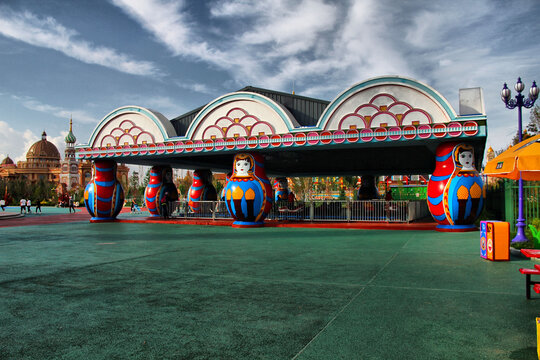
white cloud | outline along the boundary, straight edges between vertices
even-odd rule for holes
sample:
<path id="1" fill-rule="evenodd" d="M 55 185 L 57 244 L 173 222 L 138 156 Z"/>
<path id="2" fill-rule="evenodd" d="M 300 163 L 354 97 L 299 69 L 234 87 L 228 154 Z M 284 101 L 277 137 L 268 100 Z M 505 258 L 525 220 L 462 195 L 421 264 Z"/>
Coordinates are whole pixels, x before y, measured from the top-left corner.
<path id="1" fill-rule="evenodd" d="M 31 110 L 32 110 L 49 114 L 61 119 L 68 120 L 66 119 L 72 118 L 76 121 L 82 123 L 95 124 L 100 120 L 85 112 L 81 110 L 66 109 L 61 107 L 45 104 L 42 103 L 30 97 L 21 97 L 13 95 L 12 94 L 12 98 L 19 101 L 23 106 Z"/>
<path id="2" fill-rule="evenodd" d="M 127 105 L 135 105 L 140 106 L 157 111 L 169 119 L 171 119 L 190 110 L 192 108 L 187 107 L 178 100 L 170 97 L 157 95 L 151 96 L 143 95 L 136 93 L 129 94 L 123 94 L 117 99 L 120 105 L 120 106 Z"/>
<path id="3" fill-rule="evenodd" d="M 152 62 L 134 60 L 130 56 L 118 52 L 114 49 L 95 45 L 87 41 L 78 38 L 77 32 L 61 25 L 52 17 L 41 18 L 27 11 L 21 12 L 15 12 L 6 7 L 0 7 L 0 34 L 35 46 L 47 48 L 59 51 L 68 56 L 89 64 L 96 64 L 130 74 L 148 76 L 159 75 L 160 72 Z"/>
<path id="4" fill-rule="evenodd" d="M 181 55 L 209 61 L 213 59 L 221 57 L 221 53 L 217 50 L 213 49 L 204 41 L 200 37 L 196 37 L 192 30 L 189 16 L 183 11 L 184 1 L 148 0 L 130 1 L 132 0 L 111 0 L 112 3 L 120 8 L 137 21 L 150 33 L 154 35 L 157 41 L 163 44 L 175 55 Z"/>
<path id="5" fill-rule="evenodd" d="M 175 81 L 176 85 L 181 88 L 184 89 L 199 93 L 206 94 L 212 94 L 213 92 L 211 88 L 208 85 L 200 83 L 188 83 L 179 81 Z"/>
<path id="6" fill-rule="evenodd" d="M 6 122 L 0 120 L 0 156 L 2 160 L 8 155 L 14 162 L 26 160 L 26 152 L 32 144 L 39 140 L 39 137 L 29 129 L 22 131 L 18 131 L 14 129 Z"/>
<path id="7" fill-rule="evenodd" d="M 429 49 L 435 47 L 440 48 L 448 43 L 452 43 L 456 40 L 455 36 L 460 31 L 480 21 L 485 17 L 490 15 L 495 5 L 484 0 L 463 3 L 459 1 L 436 2 L 430 3 L 431 9 L 418 11 L 416 14 L 412 14 L 413 24 L 405 30 L 405 40 L 416 47 Z"/>
<path id="8" fill-rule="evenodd" d="M 281 0 L 256 1 L 248 7 L 259 10 L 256 15 L 249 13 L 257 18 L 254 27 L 243 33 L 238 40 L 245 45 L 257 45 L 266 44 L 271 46 L 273 50 L 269 55 L 278 56 L 289 56 L 297 54 L 313 49 L 321 34 L 333 30 L 337 20 L 337 8 L 320 0 L 303 0 L 297 3 Z M 213 11 L 214 16 L 219 15 L 217 11 Z M 238 13 L 230 16 L 239 17 Z M 236 2 L 229 2 L 231 5 Z"/>
<path id="9" fill-rule="evenodd" d="M 28 128 L 21 132 L 10 127 L 8 123 L 4 121 L 0 121 L 0 161 L 8 156 L 16 163 L 19 161 L 26 161 L 26 154 L 31 146 L 42 138 L 42 133 L 37 134 Z M 47 136 L 47 140 L 54 144 L 57 148 L 62 159 L 64 158 L 65 142 L 65 136 L 67 136 L 68 131 L 63 131 L 60 135 L 55 137 Z"/>

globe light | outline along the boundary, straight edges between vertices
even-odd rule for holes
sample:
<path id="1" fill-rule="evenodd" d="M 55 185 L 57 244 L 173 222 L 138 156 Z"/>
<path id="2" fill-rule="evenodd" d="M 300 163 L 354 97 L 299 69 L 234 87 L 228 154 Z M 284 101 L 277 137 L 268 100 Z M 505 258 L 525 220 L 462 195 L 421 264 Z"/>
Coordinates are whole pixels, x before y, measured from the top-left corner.
<path id="1" fill-rule="evenodd" d="M 511 90 L 509 89 L 508 88 L 506 83 L 505 82 L 503 88 L 501 92 L 501 97 L 503 101 L 503 102 L 507 103 L 511 96 Z"/>
<path id="2" fill-rule="evenodd" d="M 515 88 L 516 91 L 520 93 L 521 92 L 523 91 L 525 86 L 523 82 L 522 82 L 520 77 L 519 77 L 517 82 L 514 88 Z"/>
<path id="3" fill-rule="evenodd" d="M 537 99 L 539 94 L 540 90 L 536 84 L 536 83 L 534 80 L 530 89 L 529 94 L 530 99 L 534 101 L 535 100 Z"/>

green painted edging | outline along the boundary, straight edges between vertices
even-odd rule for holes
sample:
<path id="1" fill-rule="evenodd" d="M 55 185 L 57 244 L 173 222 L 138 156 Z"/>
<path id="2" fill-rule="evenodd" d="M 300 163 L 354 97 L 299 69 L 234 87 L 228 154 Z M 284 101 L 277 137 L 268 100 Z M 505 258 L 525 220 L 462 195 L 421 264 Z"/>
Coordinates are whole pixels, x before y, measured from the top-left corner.
<path id="1" fill-rule="evenodd" d="M 284 122 L 290 132 L 295 129 L 289 117 L 277 103 L 262 95 L 254 93 L 242 92 L 234 93 L 225 95 L 211 102 L 203 109 L 199 112 L 190 125 L 189 128 L 184 137 L 179 137 L 171 138 L 170 141 L 179 140 L 190 140 L 195 130 L 204 117 L 218 106 L 236 99 L 256 100 L 268 106 L 277 113 Z"/>
<path id="2" fill-rule="evenodd" d="M 156 124 L 162 135 L 164 139 L 168 139 L 168 135 L 160 121 L 152 112 L 147 109 L 141 107 L 135 106 L 127 106 L 116 109 L 104 117 L 96 127 L 93 132 L 91 136 L 87 145 L 80 145 L 75 148 L 78 148 L 90 146 L 95 140 L 101 129 L 113 118 L 122 114 L 129 113 L 139 113 L 145 116 L 150 119 Z"/>
<path id="3" fill-rule="evenodd" d="M 341 104 L 352 95 L 364 89 L 378 85 L 386 84 L 391 85 L 404 85 L 421 91 L 429 96 L 442 106 L 451 120 L 451 121 L 462 120 L 461 117 L 457 116 L 448 101 L 434 89 L 429 86 L 412 79 L 394 76 L 390 77 L 381 77 L 370 79 L 355 85 L 342 93 L 330 103 L 321 116 L 317 125 L 318 128 L 324 128 L 330 116 L 340 104 Z M 470 118 L 485 119 L 485 116 L 479 117 L 474 117 Z"/>

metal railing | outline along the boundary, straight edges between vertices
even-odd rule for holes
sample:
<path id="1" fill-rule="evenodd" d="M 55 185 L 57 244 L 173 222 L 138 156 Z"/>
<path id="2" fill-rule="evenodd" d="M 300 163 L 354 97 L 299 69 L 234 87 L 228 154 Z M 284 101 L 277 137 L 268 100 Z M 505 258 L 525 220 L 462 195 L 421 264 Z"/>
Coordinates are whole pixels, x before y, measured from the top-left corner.
<path id="1" fill-rule="evenodd" d="M 274 220 L 305 221 L 353 221 L 376 222 L 409 222 L 429 215 L 426 201 L 387 201 L 383 200 L 353 201 L 320 200 L 318 201 L 310 201 L 278 202 L 274 204 L 267 219 Z M 199 212 L 193 212 L 189 207 L 186 200 L 171 203 L 171 217 L 180 218 L 231 219 L 223 201 L 199 201 Z"/>
<path id="2" fill-rule="evenodd" d="M 523 181 L 523 213 L 526 224 L 530 224 L 534 218 L 540 218 L 540 181 Z M 518 214 L 518 193 L 519 189 L 517 181 L 507 180 L 504 182 L 505 190 L 505 220 L 510 223 L 511 231 L 516 231 L 516 225 Z"/>

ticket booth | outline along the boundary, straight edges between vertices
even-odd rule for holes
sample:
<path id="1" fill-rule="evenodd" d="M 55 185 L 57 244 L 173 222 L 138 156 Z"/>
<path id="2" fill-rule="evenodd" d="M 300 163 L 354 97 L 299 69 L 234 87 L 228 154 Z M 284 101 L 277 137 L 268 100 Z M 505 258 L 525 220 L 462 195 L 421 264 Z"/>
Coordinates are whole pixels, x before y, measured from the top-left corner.
<path id="1" fill-rule="evenodd" d="M 493 261 L 509 261 L 510 252 L 509 248 L 510 244 L 509 223 L 500 221 L 480 221 L 480 256 L 485 259 Z"/>

